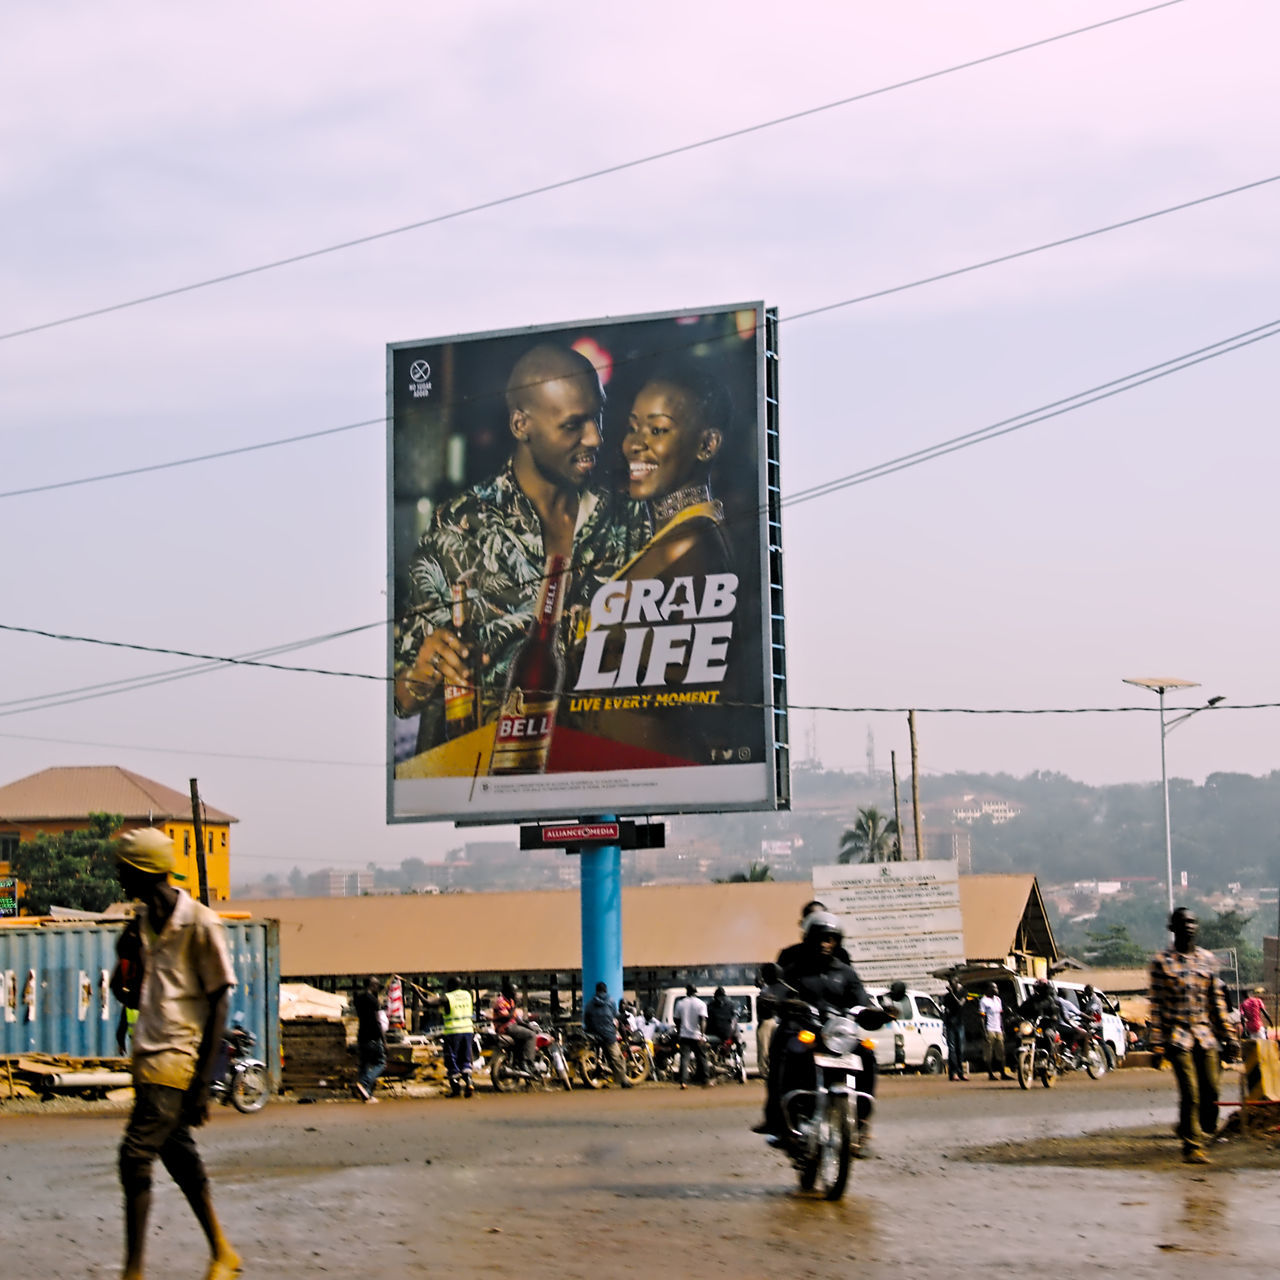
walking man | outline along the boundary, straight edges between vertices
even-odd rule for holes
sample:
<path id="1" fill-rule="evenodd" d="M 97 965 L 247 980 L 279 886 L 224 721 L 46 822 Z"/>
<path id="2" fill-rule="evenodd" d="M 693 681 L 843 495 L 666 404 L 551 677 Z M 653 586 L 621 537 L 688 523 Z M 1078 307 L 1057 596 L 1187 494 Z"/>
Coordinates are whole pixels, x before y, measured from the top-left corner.
<path id="1" fill-rule="evenodd" d="M 371 976 L 366 979 L 364 989 L 355 998 L 354 1004 L 358 1022 L 357 1034 L 359 1069 L 353 1091 L 357 1097 L 367 1103 L 378 1101 L 374 1096 L 377 1079 L 385 1068 L 386 1054 L 385 1025 L 379 1003 L 381 984 L 378 978 Z"/>
<path id="2" fill-rule="evenodd" d="M 1180 906 L 1172 914 L 1167 924 L 1173 936 L 1172 946 L 1154 957 L 1151 966 L 1150 993 L 1152 1024 L 1151 1047 L 1155 1066 L 1168 1057 L 1179 1088 L 1179 1131 L 1184 1161 L 1196 1164 L 1210 1163 L 1204 1148 L 1217 1129 L 1220 1059 L 1234 1060 L 1240 1049 L 1228 1019 L 1225 997 L 1213 953 L 1197 946 L 1198 922 L 1192 911 Z"/>
<path id="3" fill-rule="evenodd" d="M 1003 1008 L 998 992 L 997 984 L 993 981 L 987 984 L 984 995 L 979 1002 L 979 1010 L 984 1022 L 988 1078 L 994 1080 L 998 1063 L 1001 1078 L 1007 1080 L 1011 1078 L 1006 1066 L 1005 1047 L 1003 1028 Z"/>
<path id="4" fill-rule="evenodd" d="M 1262 998 L 1265 989 L 1257 986 L 1240 1004 L 1239 1009 L 1242 1033 L 1252 1040 L 1259 1041 L 1267 1039 L 1266 1027 L 1272 1023 Z"/>
<path id="5" fill-rule="evenodd" d="M 240 1271 L 240 1259 L 224 1235 L 213 1208 L 207 1176 L 190 1132 L 207 1119 L 209 1083 L 225 1025 L 229 993 L 237 982 L 219 916 L 168 882 L 174 863 L 173 841 L 159 830 L 148 828 L 125 834 L 116 849 L 117 873 L 124 893 L 142 906 L 121 939 L 120 956 L 131 965 L 117 964 L 111 987 L 119 999 L 136 1001 L 138 1016 L 133 1030 L 132 1065 L 135 1104 L 119 1151 L 119 1174 L 125 1201 L 126 1258 L 120 1280 L 141 1280 L 155 1156 L 159 1157 L 192 1208 L 208 1242 L 211 1258 L 205 1280 L 228 1280 Z"/>

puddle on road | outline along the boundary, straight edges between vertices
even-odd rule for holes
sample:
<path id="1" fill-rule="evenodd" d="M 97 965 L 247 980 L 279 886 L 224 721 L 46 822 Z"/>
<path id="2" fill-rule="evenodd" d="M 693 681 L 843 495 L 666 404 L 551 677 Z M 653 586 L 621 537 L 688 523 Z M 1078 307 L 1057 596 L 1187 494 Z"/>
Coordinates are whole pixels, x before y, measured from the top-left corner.
<path id="1" fill-rule="evenodd" d="M 974 1163 L 1079 1167 L 1133 1170 L 1137 1168 L 1158 1169 L 1183 1167 L 1179 1144 L 1169 1127 L 1150 1126 L 1142 1128 L 1111 1130 L 1077 1136 L 1003 1142 L 967 1148 L 957 1153 L 958 1158 Z M 1234 1136 L 1213 1143 L 1209 1149 L 1211 1165 L 1195 1167 L 1197 1173 L 1204 1174 L 1216 1169 L 1280 1169 L 1280 1143 L 1261 1137 Z"/>

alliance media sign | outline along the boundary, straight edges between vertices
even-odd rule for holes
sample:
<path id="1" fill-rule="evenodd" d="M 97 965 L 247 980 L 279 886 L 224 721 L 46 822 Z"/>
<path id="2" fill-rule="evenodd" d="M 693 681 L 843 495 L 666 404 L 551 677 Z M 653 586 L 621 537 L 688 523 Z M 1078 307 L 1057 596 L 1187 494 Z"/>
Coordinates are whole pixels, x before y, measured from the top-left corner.
<path id="1" fill-rule="evenodd" d="M 648 813 L 779 807 L 788 797 L 776 452 L 774 344 L 766 341 L 777 321 L 757 303 L 389 345 L 388 351 L 389 579 L 395 619 L 389 652 L 388 820 L 497 820 L 582 813 Z"/>

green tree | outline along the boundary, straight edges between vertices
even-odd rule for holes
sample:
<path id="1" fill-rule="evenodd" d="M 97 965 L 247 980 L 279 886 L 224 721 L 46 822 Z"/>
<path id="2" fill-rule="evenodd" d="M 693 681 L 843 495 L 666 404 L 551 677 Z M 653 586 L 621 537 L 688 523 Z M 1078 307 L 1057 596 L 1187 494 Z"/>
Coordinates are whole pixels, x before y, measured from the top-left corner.
<path id="1" fill-rule="evenodd" d="M 33 840 L 21 842 L 12 860 L 14 875 L 26 886 L 19 907 L 30 914 L 45 915 L 53 905 L 98 912 L 122 898 L 111 839 L 123 823 L 122 815 L 95 813 L 89 815 L 89 828 L 57 834 L 38 833 Z"/>
<path id="2" fill-rule="evenodd" d="M 1146 964 L 1150 955 L 1147 949 L 1132 938 L 1127 927 L 1123 924 L 1116 923 L 1096 929 L 1086 930 L 1084 956 L 1092 965 L 1101 968 L 1123 968 L 1140 967 Z"/>
<path id="3" fill-rule="evenodd" d="M 771 869 L 766 862 L 754 861 L 749 864 L 747 872 L 736 872 L 725 878 L 714 879 L 712 883 L 749 883 L 770 882 L 774 880 Z"/>
<path id="4" fill-rule="evenodd" d="M 896 820 L 886 817 L 874 805 L 858 809 L 855 824 L 840 836 L 838 860 L 840 864 L 899 861 L 901 857 Z"/>

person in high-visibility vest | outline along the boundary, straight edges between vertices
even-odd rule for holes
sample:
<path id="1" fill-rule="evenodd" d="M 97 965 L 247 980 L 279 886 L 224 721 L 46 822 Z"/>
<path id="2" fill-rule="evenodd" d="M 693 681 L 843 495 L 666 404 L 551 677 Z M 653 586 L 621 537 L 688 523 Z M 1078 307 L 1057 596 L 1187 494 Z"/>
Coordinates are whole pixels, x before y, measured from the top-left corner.
<path id="1" fill-rule="evenodd" d="M 471 1098 L 473 1094 L 471 1055 L 474 1035 L 474 1001 L 471 993 L 457 976 L 449 976 L 444 994 L 427 997 L 427 1003 L 443 1010 L 443 1042 L 444 1060 L 451 1096 Z"/>

